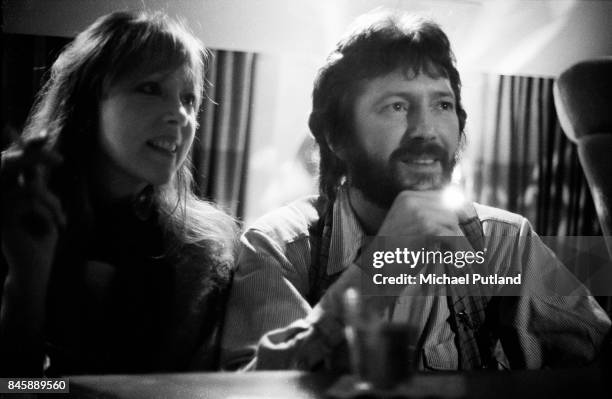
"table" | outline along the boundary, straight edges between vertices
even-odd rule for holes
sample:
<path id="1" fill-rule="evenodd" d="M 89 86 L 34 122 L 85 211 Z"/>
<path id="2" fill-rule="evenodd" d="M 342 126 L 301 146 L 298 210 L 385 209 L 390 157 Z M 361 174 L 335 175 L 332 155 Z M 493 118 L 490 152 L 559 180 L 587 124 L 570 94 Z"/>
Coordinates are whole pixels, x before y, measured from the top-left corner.
<path id="1" fill-rule="evenodd" d="M 320 373 L 306 373 L 294 371 L 278 371 L 273 372 L 225 373 L 201 373 L 138 375 L 82 376 L 70 377 L 70 397 L 87 398 L 145 398 L 149 399 L 174 398 L 182 399 L 201 398 L 247 399 L 278 398 L 288 399 L 325 398 L 325 393 L 337 380 L 337 376 Z M 483 372 L 415 373 L 409 383 L 411 397 L 430 398 L 539 398 L 610 398 L 612 394 L 612 371 L 591 369 L 570 370 L 517 371 L 509 372 Z"/>
<path id="2" fill-rule="evenodd" d="M 276 371 L 274 372 L 196 373 L 172 374 L 88 376 L 70 377 L 70 385 L 71 397 L 86 398 L 126 398 L 145 399 L 178 398 L 182 399 L 193 398 L 211 398 L 238 399 L 275 398 L 292 399 L 321 398 L 326 389 L 333 384 L 336 378 L 330 375 L 292 371 Z"/>

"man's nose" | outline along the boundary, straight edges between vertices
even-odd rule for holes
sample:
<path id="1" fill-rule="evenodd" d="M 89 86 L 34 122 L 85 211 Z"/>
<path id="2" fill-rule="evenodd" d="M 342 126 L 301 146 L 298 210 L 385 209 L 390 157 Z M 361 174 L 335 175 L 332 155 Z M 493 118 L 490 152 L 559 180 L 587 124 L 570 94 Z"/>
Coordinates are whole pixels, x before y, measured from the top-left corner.
<path id="1" fill-rule="evenodd" d="M 412 111 L 407 114 L 408 122 L 407 136 L 411 139 L 421 139 L 426 141 L 435 140 L 438 138 L 435 126 L 434 116 L 428 106 L 420 106 L 412 108 Z"/>

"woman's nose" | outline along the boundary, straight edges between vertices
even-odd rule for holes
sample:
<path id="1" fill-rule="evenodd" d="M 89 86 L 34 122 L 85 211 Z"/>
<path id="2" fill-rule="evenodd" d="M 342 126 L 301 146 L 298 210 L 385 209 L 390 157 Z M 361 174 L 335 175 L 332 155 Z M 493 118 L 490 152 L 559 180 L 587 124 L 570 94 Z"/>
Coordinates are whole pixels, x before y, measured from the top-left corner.
<path id="1" fill-rule="evenodd" d="M 176 98 L 168 98 L 166 102 L 166 108 L 164 116 L 164 121 L 170 124 L 175 124 L 179 126 L 185 126 L 189 121 L 190 116 L 187 107 L 183 102 L 180 96 Z"/>

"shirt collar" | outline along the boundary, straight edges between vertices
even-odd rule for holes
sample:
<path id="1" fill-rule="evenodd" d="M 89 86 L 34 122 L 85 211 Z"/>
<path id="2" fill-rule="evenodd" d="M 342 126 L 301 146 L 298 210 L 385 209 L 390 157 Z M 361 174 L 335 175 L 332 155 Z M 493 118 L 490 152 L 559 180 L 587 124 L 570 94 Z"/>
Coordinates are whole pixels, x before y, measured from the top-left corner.
<path id="1" fill-rule="evenodd" d="M 346 185 L 344 185 L 339 188 L 333 208 L 333 213 L 331 239 L 329 250 L 329 258 L 327 266 L 327 275 L 335 274 L 343 270 L 351 264 L 355 259 L 359 249 L 365 241 L 366 235 L 351 206 Z"/>

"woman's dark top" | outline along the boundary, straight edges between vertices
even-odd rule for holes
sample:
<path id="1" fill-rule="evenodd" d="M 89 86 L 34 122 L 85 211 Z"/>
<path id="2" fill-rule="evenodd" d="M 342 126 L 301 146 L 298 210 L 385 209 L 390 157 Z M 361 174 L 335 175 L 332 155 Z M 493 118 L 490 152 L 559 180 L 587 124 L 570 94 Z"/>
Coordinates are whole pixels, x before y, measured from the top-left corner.
<path id="1" fill-rule="evenodd" d="M 159 215 L 149 208 L 150 203 L 146 200 L 136 203 L 125 201 L 96 209 L 93 227 L 82 237 L 66 234 L 70 239 L 61 239 L 49 286 L 45 329 L 48 360 L 47 375 L 166 372 L 193 370 L 212 370 L 218 367 L 219 334 L 230 277 L 230 268 L 221 253 L 222 249 L 209 246 L 207 250 L 192 245 L 168 250 Z"/>

